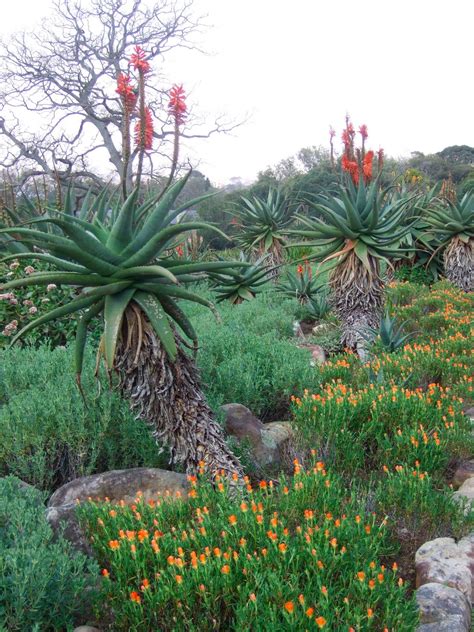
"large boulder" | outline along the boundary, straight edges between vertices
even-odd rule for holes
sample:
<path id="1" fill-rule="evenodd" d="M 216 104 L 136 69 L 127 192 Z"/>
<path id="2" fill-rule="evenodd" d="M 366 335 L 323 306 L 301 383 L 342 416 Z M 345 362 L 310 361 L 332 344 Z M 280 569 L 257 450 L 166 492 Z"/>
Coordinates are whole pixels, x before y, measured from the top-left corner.
<path id="1" fill-rule="evenodd" d="M 461 539 L 457 544 L 453 538 L 440 538 L 427 542 L 418 549 L 415 556 L 416 578 L 417 587 L 432 583 L 442 584 L 455 589 L 464 595 L 471 604 L 474 596 L 473 584 L 474 576 L 474 534 Z"/>
<path id="2" fill-rule="evenodd" d="M 465 595 L 455 588 L 436 583 L 427 583 L 420 587 L 416 592 L 416 597 L 420 612 L 420 623 L 433 625 L 437 624 L 441 626 L 450 624 L 452 628 L 446 627 L 446 629 L 453 630 L 460 630 L 460 632 L 469 632 L 471 619 L 471 607 Z M 434 627 L 431 629 L 444 629 Z"/>
<path id="3" fill-rule="evenodd" d="M 187 476 L 183 474 L 154 468 L 136 468 L 127 470 L 116 470 L 76 479 L 59 488 L 50 498 L 46 512 L 46 518 L 55 532 L 60 533 L 73 544 L 74 548 L 92 556 L 91 548 L 83 532 L 77 519 L 75 510 L 78 502 L 82 502 L 91 499 L 97 501 L 108 499 L 112 503 L 123 501 L 127 504 L 133 504 L 139 491 L 144 502 L 161 497 L 180 497 L 186 493 L 188 486 Z"/>
<path id="4" fill-rule="evenodd" d="M 465 513 L 468 514 L 470 513 L 474 505 L 474 477 L 470 477 L 465 480 L 459 488 L 453 495 L 453 499 L 461 503 L 465 503 Z"/>
<path id="5" fill-rule="evenodd" d="M 273 469 L 277 467 L 287 468 L 292 459 L 294 433 L 289 421 L 277 421 L 264 424 L 247 408 L 241 404 L 233 403 L 221 407 L 225 415 L 225 429 L 227 434 L 236 438 L 239 442 L 248 441 L 252 460 L 256 469 L 267 468 Z"/>

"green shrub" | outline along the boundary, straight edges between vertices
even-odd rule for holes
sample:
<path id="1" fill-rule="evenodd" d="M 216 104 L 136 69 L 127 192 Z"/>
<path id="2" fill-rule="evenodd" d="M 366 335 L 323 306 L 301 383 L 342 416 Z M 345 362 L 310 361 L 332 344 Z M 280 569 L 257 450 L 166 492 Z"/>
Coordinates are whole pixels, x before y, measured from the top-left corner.
<path id="1" fill-rule="evenodd" d="M 52 350 L 45 346 L 37 348 L 16 348 L 0 351 L 0 462 L 0 475 L 13 474 L 42 489 L 52 490 L 74 478 L 100 471 L 140 466 L 161 466 L 167 461 L 160 455 L 149 430 L 142 422 L 133 418 L 126 403 L 118 394 L 110 390 L 105 379 L 99 385 L 94 378 L 94 355 L 90 349 L 87 353 L 83 384 L 87 399 L 85 404 L 75 383 L 72 350 L 59 348 Z"/>
<path id="2" fill-rule="evenodd" d="M 292 327 L 295 304 L 291 301 L 283 301 L 272 292 L 268 292 L 250 301 L 237 306 L 220 305 L 221 323 L 215 322 L 200 310 L 194 311 L 193 320 L 198 334 L 200 349 L 197 357 L 207 397 L 214 408 L 224 403 L 237 402 L 246 406 L 264 419 L 276 418 L 287 413 L 291 394 L 302 389 L 314 381 L 314 372 L 310 366 L 310 356 L 307 351 L 297 348 L 294 343 Z"/>
<path id="3" fill-rule="evenodd" d="M 79 615 L 85 617 L 90 610 L 99 576 L 97 563 L 83 555 L 73 551 L 71 545 L 63 539 L 53 540 L 53 534 L 44 516 L 43 494 L 32 488 L 23 488 L 18 480 L 13 477 L 0 479 L 0 619 L 3 625 L 2 629 L 14 632 L 43 632 L 72 630 Z"/>
<path id="4" fill-rule="evenodd" d="M 385 523 L 362 506 L 355 491 L 349 492 L 336 475 L 326 471 L 322 463 L 315 463 L 306 473 L 298 467 L 291 482 L 281 478 L 278 486 L 263 482 L 237 499 L 229 496 L 224 483 L 217 481 L 217 490 L 202 480 L 194 482 L 187 502 L 157 502 L 151 506 L 138 498 L 134 507 L 87 504 L 80 511 L 90 533 L 105 576 L 104 599 L 114 614 L 113 630 L 142 632 L 183 630 L 204 632 L 214 630 L 257 630 L 261 632 L 310 629 L 345 630 L 381 630 L 385 628 L 414 632 L 418 619 L 416 604 L 407 592 L 405 583 L 395 571 L 384 566 L 393 550 Z"/>

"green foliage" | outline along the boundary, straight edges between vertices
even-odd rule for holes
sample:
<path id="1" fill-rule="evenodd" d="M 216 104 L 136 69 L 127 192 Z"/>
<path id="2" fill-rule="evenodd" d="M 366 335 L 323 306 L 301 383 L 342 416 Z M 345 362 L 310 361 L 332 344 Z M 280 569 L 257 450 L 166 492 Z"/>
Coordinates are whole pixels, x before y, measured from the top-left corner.
<path id="1" fill-rule="evenodd" d="M 317 299 L 322 287 L 319 278 L 315 276 L 308 261 L 303 265 L 299 264 L 296 268 L 296 273 L 288 269 L 285 277 L 280 281 L 276 287 L 276 291 L 286 297 L 291 298 L 295 298 L 302 304 L 312 301 Z"/>
<path id="2" fill-rule="evenodd" d="M 429 232 L 435 235 L 440 245 L 446 245 L 453 237 L 457 237 L 467 244 L 470 238 L 474 238 L 474 192 L 467 192 L 460 201 L 454 201 L 447 199 L 439 200 L 437 204 L 433 205 L 427 210 L 426 217 Z"/>
<path id="3" fill-rule="evenodd" d="M 391 353 L 400 349 L 416 336 L 415 332 L 405 333 L 404 328 L 408 321 L 399 324 L 396 319 L 391 317 L 387 311 L 384 316 L 381 318 L 379 328 L 368 328 L 364 336 L 367 342 L 372 343 L 379 349 Z"/>
<path id="4" fill-rule="evenodd" d="M 312 257 L 320 260 L 335 256 L 337 263 L 352 250 L 366 268 L 371 272 L 370 257 L 381 259 L 391 258 L 399 254 L 400 240 L 409 232 L 409 227 L 402 225 L 409 199 L 405 198 L 393 199 L 389 189 L 380 189 L 378 178 L 366 186 L 362 178 L 357 186 L 353 184 L 352 180 L 348 179 L 347 186 L 340 186 L 337 194 L 331 197 L 324 195 L 317 197 L 308 197 L 309 217 L 299 214 L 297 218 L 302 226 L 287 232 L 305 239 L 309 245 L 322 247 L 320 251 Z"/>
<path id="5" fill-rule="evenodd" d="M 292 393 L 305 387 L 313 378 L 314 374 L 309 363 L 309 352 L 296 348 L 291 339 L 293 335 L 292 326 L 295 304 L 291 301 L 282 300 L 273 292 L 264 292 L 251 301 L 235 306 L 222 302 L 219 307 L 221 322 L 213 322 L 201 307 L 187 306 L 187 314 L 193 318 L 200 342 L 197 362 L 200 369 L 206 395 L 214 409 L 223 403 L 237 402 L 249 407 L 255 414 L 265 419 L 280 419 L 288 413 L 289 398 Z"/>
<path id="6" fill-rule="evenodd" d="M 25 488 L 17 478 L 7 477 L 0 480 L 0 618 L 3 630 L 14 632 L 66 631 L 72 630 L 79 617 L 86 617 L 96 596 L 99 567 L 96 562 L 74 551 L 69 543 L 62 539 L 54 540 L 52 531 L 44 516 L 43 494 L 32 488 Z"/>
<path id="7" fill-rule="evenodd" d="M 270 189 L 266 198 L 264 199 L 255 196 L 251 198 L 241 196 L 241 204 L 235 211 L 240 231 L 236 240 L 248 251 L 258 250 L 261 254 L 281 248 L 284 241 L 283 231 L 289 227 L 293 220 L 294 204 L 277 189 Z"/>
<path id="8" fill-rule="evenodd" d="M 161 456 L 148 428 L 130 413 L 128 405 L 114 392 L 110 390 L 106 380 L 102 379 L 100 387 L 94 380 L 94 354 L 88 349 L 85 358 L 84 391 L 87 395 L 87 406 L 83 400 L 74 381 L 73 373 L 69 368 L 73 366 L 73 349 L 50 349 L 44 346 L 37 348 L 14 348 L 0 352 L 0 460 L 0 475 L 13 474 L 42 489 L 52 490 L 74 478 L 102 471 L 142 466 L 161 467 L 166 465 L 166 455 Z"/>
<path id="9" fill-rule="evenodd" d="M 6 346 L 10 341 L 11 336 L 31 322 L 36 318 L 46 315 L 54 309 L 63 306 L 75 297 L 74 292 L 69 286 L 64 288 L 60 285 L 52 284 L 45 287 L 30 286 L 23 288 L 18 288 L 13 291 L 0 295 L 0 322 L 5 323 L 5 327 L 0 333 L 0 347 Z M 75 315 L 69 315 L 57 321 L 51 321 L 37 328 L 28 331 L 22 339 L 26 343 L 38 345 L 46 341 L 52 347 L 66 344 L 74 339 L 77 322 Z M 26 274 L 34 272 L 51 272 L 53 267 L 38 260 L 31 259 L 28 266 L 22 266 L 19 260 L 14 260 L 5 270 L 2 281 L 7 282 L 19 279 Z M 90 324 L 98 326 L 97 320 Z M 97 339 L 97 333 L 95 332 L 94 338 Z"/>
<path id="10" fill-rule="evenodd" d="M 209 274 L 214 292 L 218 295 L 217 303 L 228 300 L 233 304 L 238 304 L 243 301 L 252 300 L 258 293 L 262 291 L 269 278 L 272 271 L 266 264 L 268 256 L 260 257 L 257 261 L 253 262 L 241 252 L 238 259 L 242 264 L 241 268 L 236 266 L 232 271 L 219 273 L 219 272 Z"/>
<path id="11" fill-rule="evenodd" d="M 180 214 L 200 200 L 185 201 L 184 205 L 173 208 L 189 177 L 189 172 L 186 177 L 173 184 L 159 196 L 137 205 L 138 190 L 134 190 L 120 208 L 113 209 L 109 219 L 105 206 L 86 208 L 84 217 L 91 215 L 90 221 L 74 217 L 66 207 L 65 212 L 30 222 L 35 225 L 52 227 L 56 233 L 48 233 L 25 227 L 5 228 L 0 233 L 14 236 L 17 240 L 46 251 L 45 259 L 58 270 L 54 272 L 33 272 L 26 277 L 10 281 L 2 286 L 3 291 L 32 286 L 45 286 L 56 284 L 77 288 L 81 292 L 65 304 L 27 324 L 13 338 L 13 342 L 32 329 L 73 313 L 81 315 L 76 337 L 76 371 L 80 376 L 88 328 L 92 319 L 100 314 L 104 315 L 104 355 L 109 369 L 113 368 L 121 322 L 125 311 L 132 300 L 138 305 L 147 317 L 171 360 L 175 359 L 177 351 L 171 324 L 178 325 L 185 335 L 195 343 L 196 337 L 192 325 L 184 316 L 177 304 L 176 299 L 204 302 L 200 297 L 179 287 L 195 279 L 195 273 L 232 270 L 232 262 L 192 262 L 168 257 L 168 250 L 180 235 L 188 231 L 211 227 L 201 222 L 186 222 L 172 223 Z"/>
<path id="12" fill-rule="evenodd" d="M 159 628 L 165 632 L 175 630 L 179 620 L 187 630 L 203 632 L 217 629 L 273 631 L 316 629 L 341 630 L 353 627 L 360 630 L 388 628 L 414 632 L 418 621 L 417 606 L 396 571 L 387 569 L 386 559 L 394 550 L 386 535 L 388 531 L 384 521 L 362 507 L 354 485 L 350 492 L 334 472 L 328 472 L 320 462 L 312 464 L 306 472 L 297 466 L 293 480 L 280 479 L 278 486 L 264 482 L 237 498 L 228 496 L 224 482 L 215 488 L 201 478 L 195 481 L 186 503 L 164 502 L 151 507 L 138 498 L 135 509 L 107 504 L 82 506 L 81 516 L 94 540 L 94 547 L 106 572 L 103 595 L 114 614 L 114 630 L 150 632 Z"/>
<path id="13" fill-rule="evenodd" d="M 404 264 L 395 269 L 394 275 L 395 279 L 399 281 L 412 283 L 420 285 L 431 285 L 435 280 L 433 273 L 430 269 L 426 269 L 423 265 L 414 265 Z"/>

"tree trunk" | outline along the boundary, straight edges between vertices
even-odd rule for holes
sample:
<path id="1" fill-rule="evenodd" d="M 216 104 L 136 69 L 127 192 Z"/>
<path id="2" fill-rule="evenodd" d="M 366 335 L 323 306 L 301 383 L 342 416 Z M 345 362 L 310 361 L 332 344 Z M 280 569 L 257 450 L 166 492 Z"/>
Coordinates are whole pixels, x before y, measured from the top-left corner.
<path id="1" fill-rule="evenodd" d="M 197 369 L 192 358 L 182 350 L 179 339 L 175 333 L 178 350 L 176 361 L 171 361 L 143 312 L 133 302 L 126 310 L 122 325 L 121 336 L 117 347 L 115 367 L 120 375 L 120 388 L 125 398 L 129 400 L 132 411 L 149 424 L 156 440 L 170 449 L 172 464 L 183 463 L 187 473 L 195 473 L 202 461 L 210 472 L 223 471 L 228 477 L 237 474 L 239 480 L 243 478 L 241 465 L 226 444 L 221 427 L 214 419 L 201 388 Z"/>
<path id="2" fill-rule="evenodd" d="M 342 338 L 343 345 L 357 352 L 361 359 L 365 360 L 366 336 L 368 330 L 378 328 L 384 300 L 384 283 L 380 277 L 378 262 L 371 257 L 369 259 L 370 267 L 369 271 L 354 253 L 350 252 L 344 261 L 333 270 L 330 277 L 331 295 L 330 302 L 342 322 L 343 333 Z"/>
<path id="3" fill-rule="evenodd" d="M 459 237 L 453 237 L 444 252 L 444 266 L 446 278 L 458 288 L 466 292 L 472 292 L 474 289 L 474 239 L 471 237 L 467 243 L 463 242 Z"/>

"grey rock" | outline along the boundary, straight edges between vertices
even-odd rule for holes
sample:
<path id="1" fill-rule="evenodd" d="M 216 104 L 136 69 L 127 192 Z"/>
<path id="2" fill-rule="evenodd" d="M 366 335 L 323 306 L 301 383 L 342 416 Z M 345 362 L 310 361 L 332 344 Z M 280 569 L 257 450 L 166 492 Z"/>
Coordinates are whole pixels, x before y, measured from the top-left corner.
<path id="1" fill-rule="evenodd" d="M 451 587 L 436 583 L 427 583 L 420 587 L 416 592 L 416 598 L 420 611 L 420 622 L 424 624 L 442 623 L 447 620 L 453 623 L 459 624 L 463 626 L 461 629 L 468 631 L 470 627 L 471 615 L 471 610 L 470 605 L 465 595 L 456 589 Z"/>
<path id="2" fill-rule="evenodd" d="M 448 618 L 441 622 L 430 623 L 426 624 L 422 624 L 417 628 L 417 632 L 469 632 L 469 628 L 465 628 L 464 624 L 452 618 Z"/>
<path id="3" fill-rule="evenodd" d="M 228 434 L 233 436 L 240 440 L 247 439 L 253 444 L 259 444 L 261 440 L 261 431 L 264 425 L 248 408 L 243 405 L 236 403 L 230 403 L 220 407 L 225 415 L 225 429 Z"/>
<path id="4" fill-rule="evenodd" d="M 92 557 L 92 549 L 80 526 L 76 516 L 77 503 L 89 500 L 109 500 L 113 503 L 117 503 L 122 500 L 127 504 L 131 504 L 136 500 L 137 492 L 141 492 L 141 497 L 143 502 L 163 497 L 174 497 L 186 494 L 188 486 L 187 475 L 154 468 L 136 468 L 128 470 L 116 470 L 76 479 L 58 489 L 50 498 L 46 512 L 46 517 L 56 535 L 61 534 L 78 550 Z"/>
<path id="5" fill-rule="evenodd" d="M 453 484 L 457 487 L 462 486 L 465 481 L 470 478 L 474 477 L 474 460 L 469 460 L 461 463 L 457 468 L 454 474 L 453 479 Z"/>
<path id="6" fill-rule="evenodd" d="M 472 576 L 471 571 L 472 559 L 467 550 L 467 543 L 460 546 L 451 538 L 438 538 L 422 545 L 418 550 L 415 557 L 416 577 L 417 588 L 429 583 L 439 583 L 456 589 L 465 595 L 470 603 L 473 596 Z"/>
<path id="7" fill-rule="evenodd" d="M 101 632 L 101 630 L 95 627 L 94 627 L 87 625 L 82 625 L 78 627 L 77 627 L 72 631 L 75 632 Z"/>
<path id="8" fill-rule="evenodd" d="M 188 486 L 187 478 L 185 474 L 154 468 L 134 468 L 126 470 L 115 470 L 76 479 L 61 487 L 51 496 L 48 507 L 56 507 L 87 500 L 103 500 L 107 498 L 112 502 L 118 503 L 121 499 L 127 504 L 133 504 L 138 491 L 142 492 L 142 497 L 144 502 L 163 496 L 175 495 L 186 491 Z"/>
<path id="9" fill-rule="evenodd" d="M 277 421 L 264 424 L 257 418 L 253 414 L 249 409 L 242 405 L 234 403 L 221 406 L 226 416 L 225 427 L 227 434 L 233 436 L 240 441 L 248 440 L 250 446 L 251 458 L 257 468 L 274 467 L 284 462 L 287 454 L 291 452 L 290 445 L 294 436 L 290 421 Z"/>
<path id="10" fill-rule="evenodd" d="M 62 535 L 67 540 L 71 543 L 75 550 L 79 551 L 90 557 L 94 557 L 90 544 L 81 528 L 75 512 L 77 505 L 74 503 L 57 507 L 50 507 L 46 509 L 46 518 L 56 536 Z"/>

